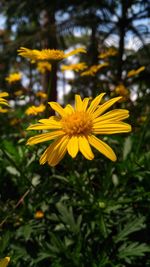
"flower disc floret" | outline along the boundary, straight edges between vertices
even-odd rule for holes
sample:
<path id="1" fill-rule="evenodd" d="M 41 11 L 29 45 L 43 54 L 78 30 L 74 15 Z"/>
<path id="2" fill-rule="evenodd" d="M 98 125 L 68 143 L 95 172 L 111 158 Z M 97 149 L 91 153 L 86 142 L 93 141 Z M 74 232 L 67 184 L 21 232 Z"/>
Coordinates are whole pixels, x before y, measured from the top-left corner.
<path id="1" fill-rule="evenodd" d="M 86 112 L 78 111 L 80 112 L 76 112 L 68 116 L 63 118 L 62 121 L 62 128 L 66 134 L 68 134 L 70 136 L 82 134 L 85 135 L 90 134 L 88 133 L 92 132 L 92 121 L 88 113 Z"/>

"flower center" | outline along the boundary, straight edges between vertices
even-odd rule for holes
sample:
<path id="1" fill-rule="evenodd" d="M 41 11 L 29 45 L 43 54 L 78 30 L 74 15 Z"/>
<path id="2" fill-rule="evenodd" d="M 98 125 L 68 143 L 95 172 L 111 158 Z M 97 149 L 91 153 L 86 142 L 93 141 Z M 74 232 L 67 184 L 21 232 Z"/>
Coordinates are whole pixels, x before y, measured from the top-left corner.
<path id="1" fill-rule="evenodd" d="M 92 121 L 88 113 L 82 111 L 78 111 L 62 119 L 62 127 L 66 134 L 71 135 L 69 136 L 81 134 L 85 135 L 89 134 L 92 130 Z"/>

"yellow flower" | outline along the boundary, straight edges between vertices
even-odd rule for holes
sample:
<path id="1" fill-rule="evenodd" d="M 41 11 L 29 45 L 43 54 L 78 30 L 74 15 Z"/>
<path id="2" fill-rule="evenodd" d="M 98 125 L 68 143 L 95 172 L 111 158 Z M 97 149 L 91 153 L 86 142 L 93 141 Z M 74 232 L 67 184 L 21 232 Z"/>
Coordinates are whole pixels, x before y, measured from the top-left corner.
<path id="1" fill-rule="evenodd" d="M 127 76 L 128 78 L 139 74 L 141 72 L 145 70 L 145 66 L 142 66 L 136 70 L 132 70 L 127 73 Z"/>
<path id="2" fill-rule="evenodd" d="M 42 104 L 38 106 L 32 106 L 26 109 L 25 114 L 30 115 L 38 115 L 36 114 L 40 113 L 44 112 L 46 107 L 44 107 L 46 106 Z"/>
<path id="3" fill-rule="evenodd" d="M 6 92 L 0 92 L 0 105 L 4 105 L 9 106 L 8 102 L 5 98 L 4 100 L 4 97 L 8 97 L 9 94 Z"/>
<path id="4" fill-rule="evenodd" d="M 0 260 L 0 267 L 7 267 L 9 262 L 10 262 L 10 257 L 6 257 Z"/>
<path id="5" fill-rule="evenodd" d="M 91 66 L 90 68 L 81 73 L 81 76 L 94 76 L 100 69 L 109 65 L 110 64 L 106 62 L 101 64 Z"/>
<path id="6" fill-rule="evenodd" d="M 29 126 L 26 130 L 48 130 L 50 131 L 29 138 L 26 145 L 32 145 L 40 143 L 46 141 L 54 140 L 48 147 L 42 155 L 40 159 L 40 164 L 45 164 L 47 161 L 50 166 L 56 166 L 65 155 L 67 151 L 72 158 L 75 158 L 78 152 L 80 151 L 86 159 L 91 160 L 95 157 L 91 149 L 90 145 L 97 149 L 100 152 L 112 161 L 116 161 L 116 156 L 112 149 L 105 143 L 94 135 L 100 135 L 122 133 L 130 132 L 132 127 L 128 124 L 121 121 L 129 117 L 129 113 L 128 110 L 122 109 L 115 109 L 104 114 L 104 112 L 108 109 L 115 103 L 121 99 L 121 97 L 115 97 L 100 105 L 101 100 L 105 93 L 102 93 L 92 100 L 89 105 L 90 97 L 81 99 L 80 95 L 75 95 L 75 105 L 74 109 L 71 105 L 67 105 L 64 109 L 58 103 L 54 102 L 48 102 L 52 109 L 56 111 L 58 115 L 49 117 L 48 119 L 41 119 L 37 124 Z"/>
<path id="7" fill-rule="evenodd" d="M 13 73 L 11 74 L 7 77 L 5 79 L 9 84 L 14 83 L 21 80 L 22 74 L 20 73 Z"/>
<path id="8" fill-rule="evenodd" d="M 14 92 L 14 95 L 17 96 L 22 96 L 24 94 L 23 90 L 16 90 L 18 91 Z"/>
<path id="9" fill-rule="evenodd" d="M 108 58 L 106 57 L 114 56 L 118 53 L 116 49 L 114 48 L 110 48 L 106 51 L 99 54 L 101 55 L 97 56 L 101 59 Z"/>
<path id="10" fill-rule="evenodd" d="M 44 62 L 38 62 L 37 65 L 37 70 L 41 73 L 43 74 L 44 73 L 48 70 L 49 71 L 51 71 L 52 67 L 50 63 L 46 61 L 42 61 Z"/>
<path id="11" fill-rule="evenodd" d="M 33 61 L 33 60 L 36 61 L 46 60 L 53 61 L 59 61 L 64 59 L 70 56 L 74 55 L 78 53 L 86 53 L 86 50 L 83 48 L 78 48 L 70 52 L 65 54 L 62 50 L 48 49 L 37 50 L 33 50 L 23 47 L 21 47 L 18 51 L 18 53 L 19 55 L 29 59 Z"/>
<path id="12" fill-rule="evenodd" d="M 43 211 L 40 210 L 36 211 L 36 212 L 34 216 L 36 219 L 40 219 L 44 217 L 44 215 Z"/>
<path id="13" fill-rule="evenodd" d="M 123 84 L 119 84 L 117 87 L 116 85 L 115 92 L 124 98 L 127 98 L 129 95 L 129 91 Z"/>
<path id="14" fill-rule="evenodd" d="M 80 63 L 69 65 L 62 65 L 61 68 L 62 71 L 70 70 L 78 72 L 83 70 L 87 68 L 87 67 L 86 63 L 82 62 Z"/>
<path id="15" fill-rule="evenodd" d="M 46 99 L 47 98 L 47 94 L 41 91 L 37 92 L 36 95 L 38 97 L 42 97 L 40 98 Z"/>

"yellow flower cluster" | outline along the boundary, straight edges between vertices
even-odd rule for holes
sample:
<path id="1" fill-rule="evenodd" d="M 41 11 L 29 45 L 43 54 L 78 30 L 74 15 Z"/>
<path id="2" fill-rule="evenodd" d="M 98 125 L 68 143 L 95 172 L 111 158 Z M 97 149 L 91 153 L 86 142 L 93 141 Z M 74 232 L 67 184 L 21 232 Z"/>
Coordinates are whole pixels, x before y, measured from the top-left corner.
<path id="1" fill-rule="evenodd" d="M 61 50 L 49 49 L 35 50 L 37 49 L 32 50 L 24 47 L 20 47 L 22 48 L 18 49 L 18 54 L 23 57 L 27 58 L 33 61 L 38 61 L 47 60 L 51 62 L 55 61 L 59 61 L 64 59 L 70 56 L 74 55 L 78 53 L 86 53 L 86 50 L 84 48 L 80 48 L 74 49 L 74 50 L 70 52 L 65 54 L 64 51 Z"/>
<path id="2" fill-rule="evenodd" d="M 128 72 L 127 75 L 128 78 L 139 74 L 140 73 L 145 70 L 145 66 L 141 66 L 141 67 L 135 70 L 134 69 Z"/>
<path id="3" fill-rule="evenodd" d="M 36 114 L 44 112 L 46 108 L 45 105 L 42 104 L 38 106 L 34 106 L 34 105 L 26 109 L 25 114 L 28 115 L 38 115 Z"/>
<path id="4" fill-rule="evenodd" d="M 78 63 L 70 65 L 63 65 L 61 66 L 61 70 L 64 71 L 69 70 L 77 72 L 81 71 L 87 68 L 88 67 L 86 63 L 82 62 Z"/>
<path id="5" fill-rule="evenodd" d="M 20 73 L 13 73 L 11 74 L 7 77 L 4 79 L 10 84 L 17 82 L 21 80 L 22 74 Z"/>
<path id="6" fill-rule="evenodd" d="M 105 62 L 97 65 L 94 65 L 89 68 L 83 72 L 82 71 L 81 76 L 95 76 L 95 75 L 100 69 L 109 65 L 109 63 Z"/>
<path id="7" fill-rule="evenodd" d="M 131 132 L 131 126 L 122 121 L 130 116 L 128 110 L 122 109 L 115 109 L 106 113 L 104 112 L 108 109 L 114 104 L 122 98 L 120 97 L 116 97 L 109 100 L 102 104 L 100 104 L 103 97 L 106 93 L 102 93 L 99 95 L 90 102 L 90 97 L 85 98 L 82 100 L 79 94 L 75 96 L 75 105 L 74 109 L 71 105 L 68 105 L 64 108 L 55 102 L 49 102 L 49 104 L 54 111 L 59 115 L 53 116 L 47 119 L 41 119 L 37 124 L 29 126 L 27 130 L 47 130 L 49 131 L 29 138 L 27 142 L 28 145 L 32 145 L 37 144 L 42 142 L 54 140 L 48 147 L 43 154 L 40 159 L 40 164 L 45 164 L 47 161 L 50 166 L 54 166 L 58 164 L 65 155 L 67 151 L 72 158 L 75 158 L 79 151 L 80 151 L 85 158 L 91 161 L 94 157 L 91 147 L 92 146 L 112 161 L 116 161 L 116 156 L 113 150 L 105 143 L 94 135 L 100 135 L 122 133 Z"/>

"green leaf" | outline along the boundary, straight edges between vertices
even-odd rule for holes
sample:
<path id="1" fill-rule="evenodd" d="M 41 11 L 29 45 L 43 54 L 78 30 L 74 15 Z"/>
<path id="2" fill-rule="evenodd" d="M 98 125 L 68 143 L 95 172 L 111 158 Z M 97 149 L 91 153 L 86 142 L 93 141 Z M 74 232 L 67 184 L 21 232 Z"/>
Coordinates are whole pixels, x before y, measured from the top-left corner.
<path id="1" fill-rule="evenodd" d="M 128 235 L 139 230 L 140 230 L 145 227 L 144 220 L 146 219 L 143 217 L 139 217 L 141 218 L 136 218 L 136 219 L 127 223 L 123 229 L 119 232 L 117 236 L 115 236 L 115 243 L 118 243 L 119 242 L 127 239 Z"/>
<path id="2" fill-rule="evenodd" d="M 7 166 L 6 169 L 11 175 L 20 176 L 20 173 L 15 167 L 11 166 Z"/>
<path id="3" fill-rule="evenodd" d="M 132 146 L 132 144 L 131 137 L 129 137 L 131 136 L 127 137 L 124 143 L 123 154 L 123 160 L 127 160 L 126 159 L 131 150 Z"/>
<path id="4" fill-rule="evenodd" d="M 145 253 L 150 252 L 150 247 L 148 246 L 144 243 L 140 244 L 137 242 L 131 242 L 133 243 L 126 244 L 126 243 L 121 246 L 120 245 L 118 257 L 121 259 L 125 259 L 128 263 L 131 263 L 130 259 L 127 258 L 139 257 L 141 256 L 141 257 L 145 255 Z"/>

